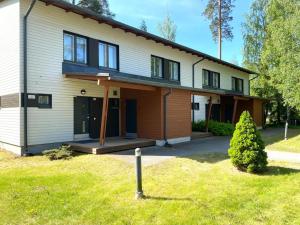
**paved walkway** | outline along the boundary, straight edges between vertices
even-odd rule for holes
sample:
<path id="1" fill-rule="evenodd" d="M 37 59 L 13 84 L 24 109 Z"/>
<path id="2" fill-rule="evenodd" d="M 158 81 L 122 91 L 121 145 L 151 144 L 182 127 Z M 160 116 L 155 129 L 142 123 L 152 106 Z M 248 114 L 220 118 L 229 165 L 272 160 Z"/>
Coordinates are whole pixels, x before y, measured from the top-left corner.
<path id="1" fill-rule="evenodd" d="M 154 165 L 171 158 L 180 157 L 209 153 L 220 153 L 227 154 L 229 146 L 230 138 L 228 137 L 210 137 L 202 139 L 194 140 L 190 142 L 178 144 L 171 147 L 158 147 L 158 146 L 143 148 L 142 151 L 142 159 L 143 165 Z M 300 153 L 292 153 L 282 152 L 268 151 L 268 156 L 269 160 L 286 161 L 291 162 L 300 163 Z M 126 151 L 119 152 L 107 154 L 113 157 L 126 161 L 130 163 L 135 163 L 134 150 L 130 150 Z"/>

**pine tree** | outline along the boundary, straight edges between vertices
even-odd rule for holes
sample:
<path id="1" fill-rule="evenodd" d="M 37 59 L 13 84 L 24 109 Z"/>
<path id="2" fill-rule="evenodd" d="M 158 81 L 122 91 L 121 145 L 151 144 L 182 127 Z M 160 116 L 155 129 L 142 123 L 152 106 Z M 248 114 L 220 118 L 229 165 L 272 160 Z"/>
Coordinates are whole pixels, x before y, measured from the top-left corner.
<path id="1" fill-rule="evenodd" d="M 230 142 L 230 148 L 228 151 L 229 155 L 234 166 L 240 170 L 245 171 L 252 173 L 262 172 L 266 170 L 267 162 L 267 154 L 264 150 L 265 147 L 260 135 L 259 131 L 257 131 L 256 126 L 249 112 L 245 111 L 241 114 L 239 122 L 236 124 L 236 128 L 232 138 Z"/>
<path id="2" fill-rule="evenodd" d="M 144 18 L 141 22 L 139 29 L 143 30 L 143 31 L 147 32 L 147 26 L 145 21 Z"/>
<path id="3" fill-rule="evenodd" d="M 232 9 L 234 6 L 233 4 L 234 0 L 209 0 L 207 5 L 203 13 L 203 14 L 210 22 L 210 28 L 212 35 L 213 38 L 215 42 L 216 42 L 218 38 L 219 46 L 219 57 L 221 60 L 222 54 L 222 41 L 223 39 L 232 40 L 233 36 L 232 29 L 234 29 L 230 26 L 230 22 L 234 19 L 231 15 L 232 13 Z"/>
<path id="4" fill-rule="evenodd" d="M 98 14 L 112 18 L 116 15 L 115 14 L 111 12 L 109 8 L 109 4 L 107 0 L 80 0 L 78 4 L 79 6 L 90 9 L 91 10 Z"/>

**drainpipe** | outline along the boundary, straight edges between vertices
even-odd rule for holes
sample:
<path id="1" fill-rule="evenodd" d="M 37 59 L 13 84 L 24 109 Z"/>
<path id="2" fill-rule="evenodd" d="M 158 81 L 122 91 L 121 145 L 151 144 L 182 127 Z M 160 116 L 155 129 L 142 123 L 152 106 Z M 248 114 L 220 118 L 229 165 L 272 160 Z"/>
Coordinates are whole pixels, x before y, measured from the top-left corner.
<path id="1" fill-rule="evenodd" d="M 194 89 L 195 85 L 195 67 L 198 63 L 202 62 L 205 58 L 203 56 L 203 58 L 194 63 L 193 62 L 192 69 L 192 86 Z M 194 123 L 195 119 L 195 113 L 193 108 L 192 115 L 192 120 Z M 192 99 L 192 100 L 193 105 L 195 101 L 195 97 L 193 94 Z"/>
<path id="2" fill-rule="evenodd" d="M 23 155 L 27 155 L 28 151 L 28 126 L 27 113 L 28 115 L 27 109 L 28 105 L 27 96 L 27 21 L 28 17 L 32 10 L 37 0 L 32 0 L 32 1 L 23 19 L 23 44 L 23 88 L 24 95 L 23 93 L 24 112 L 24 144 L 25 154 Z"/>
<path id="3" fill-rule="evenodd" d="M 163 95 L 164 112 L 164 136 L 165 146 L 170 146 L 170 145 L 167 140 L 167 134 L 166 136 L 167 130 L 167 97 L 172 93 L 172 89 L 170 88 L 169 87 L 169 91 Z"/>

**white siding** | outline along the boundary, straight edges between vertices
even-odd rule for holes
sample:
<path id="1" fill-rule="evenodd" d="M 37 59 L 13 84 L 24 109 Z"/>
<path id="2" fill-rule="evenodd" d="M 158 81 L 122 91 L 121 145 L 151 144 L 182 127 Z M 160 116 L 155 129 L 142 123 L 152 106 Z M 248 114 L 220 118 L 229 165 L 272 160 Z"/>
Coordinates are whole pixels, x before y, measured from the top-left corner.
<path id="1" fill-rule="evenodd" d="M 82 88 L 86 88 L 87 96 L 102 96 L 102 89 L 93 82 L 88 82 L 72 80 L 63 78 L 61 66 L 63 59 L 63 30 L 68 31 L 116 44 L 120 46 L 120 72 L 128 73 L 150 77 L 151 75 L 151 55 L 155 55 L 180 62 L 181 66 L 181 85 L 192 87 L 192 64 L 199 59 L 199 58 L 157 43 L 111 27 L 83 17 L 73 13 L 67 13 L 62 9 L 52 6 L 47 6 L 43 3 L 38 1 L 29 18 L 28 36 L 29 42 L 28 57 L 28 92 L 37 93 L 47 93 L 52 94 L 53 100 L 53 109 L 45 109 L 29 108 L 29 145 L 73 140 L 73 97 L 79 95 Z M 221 88 L 231 89 L 231 75 L 244 77 L 246 79 L 247 75 L 237 71 L 218 64 L 209 62 L 205 60 L 197 68 L 196 87 L 202 88 L 202 68 L 210 69 L 221 73 Z M 29 0 L 24 0 L 21 7 L 23 15 L 28 6 Z M 245 90 L 249 89 L 246 81 L 245 84 Z"/>
<path id="2" fill-rule="evenodd" d="M 0 96 L 11 94 L 20 93 L 20 33 L 19 0 L 10 0 L 6 1 L 0 2 L 0 68 Z M 20 107 L 14 108 L 0 108 L 0 142 L 6 143 L 18 146 L 20 146 Z"/>

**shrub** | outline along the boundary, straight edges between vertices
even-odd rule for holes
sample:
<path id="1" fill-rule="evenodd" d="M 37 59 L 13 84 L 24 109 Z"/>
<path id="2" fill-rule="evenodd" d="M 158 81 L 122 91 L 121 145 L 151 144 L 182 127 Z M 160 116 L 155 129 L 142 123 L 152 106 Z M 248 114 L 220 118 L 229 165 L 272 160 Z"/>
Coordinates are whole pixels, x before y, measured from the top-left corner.
<path id="1" fill-rule="evenodd" d="M 236 124 L 236 128 L 232 138 L 230 142 L 230 147 L 228 151 L 229 155 L 234 166 L 240 170 L 249 172 L 253 173 L 265 171 L 267 164 L 267 154 L 264 150 L 265 147 L 260 135 L 259 131 L 257 131 L 256 126 L 249 112 L 245 111 L 241 114 L 239 122 Z"/>
<path id="2" fill-rule="evenodd" d="M 69 146 L 65 145 L 62 145 L 60 148 L 56 149 L 47 150 L 43 151 L 43 155 L 45 155 L 49 160 L 53 160 L 68 159 L 72 158 L 73 153 Z"/>
<path id="3" fill-rule="evenodd" d="M 233 125 L 230 123 L 226 123 L 210 120 L 208 124 L 208 131 L 217 136 L 229 136 L 233 134 L 234 130 L 234 125 Z M 192 130 L 194 131 L 198 131 L 205 132 L 205 121 L 201 120 L 203 121 L 199 121 L 192 123 Z"/>

